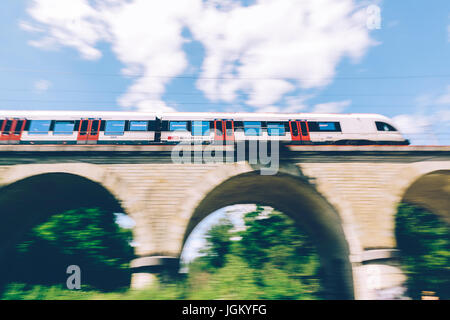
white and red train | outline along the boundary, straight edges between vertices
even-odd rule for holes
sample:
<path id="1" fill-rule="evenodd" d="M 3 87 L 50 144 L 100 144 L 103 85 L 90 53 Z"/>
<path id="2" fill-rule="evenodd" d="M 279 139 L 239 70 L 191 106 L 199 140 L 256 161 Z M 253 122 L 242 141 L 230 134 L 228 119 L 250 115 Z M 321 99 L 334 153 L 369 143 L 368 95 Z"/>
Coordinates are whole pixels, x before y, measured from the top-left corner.
<path id="1" fill-rule="evenodd" d="M 389 118 L 376 114 L 326 114 L 304 113 L 293 114 L 271 113 L 219 113 L 185 112 L 162 113 L 83 111 L 0 111 L 0 144 L 170 144 L 182 141 L 187 142 L 217 143 L 233 141 L 266 140 L 278 140 L 282 142 L 294 144 L 342 144 L 367 145 L 371 144 L 394 145 L 405 145 L 410 144 L 394 126 Z"/>

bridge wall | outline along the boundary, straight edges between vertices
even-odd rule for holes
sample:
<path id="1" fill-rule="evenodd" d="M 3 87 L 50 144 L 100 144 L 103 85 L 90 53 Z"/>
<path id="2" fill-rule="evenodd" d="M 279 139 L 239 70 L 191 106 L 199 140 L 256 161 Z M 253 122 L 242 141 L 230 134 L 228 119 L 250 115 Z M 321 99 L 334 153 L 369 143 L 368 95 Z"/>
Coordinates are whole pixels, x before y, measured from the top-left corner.
<path id="1" fill-rule="evenodd" d="M 395 214 L 398 203 L 407 198 L 409 188 L 422 177 L 437 171 L 443 172 L 442 194 L 447 200 L 450 192 L 450 155 L 429 158 L 419 157 L 416 162 L 410 157 L 396 157 L 380 161 L 363 155 L 344 160 L 341 156 L 335 161 L 329 156 L 325 162 L 323 158 L 294 159 L 290 162 L 298 168 L 298 175 L 328 203 L 338 215 L 339 223 L 348 246 L 349 259 L 352 271 L 354 294 L 357 299 L 371 299 L 394 296 L 390 292 L 401 286 L 404 278 L 399 269 L 396 257 Z M 28 157 L 26 163 L 13 157 L 0 163 L 0 188 L 28 177 L 51 172 L 60 172 L 83 176 L 103 186 L 115 196 L 125 210 L 137 223 L 133 231 L 137 244 L 136 253 L 140 258 L 131 265 L 139 267 L 149 264 L 160 264 L 166 257 L 178 259 L 187 235 L 186 231 L 197 208 L 212 190 L 232 178 L 256 170 L 246 162 L 223 164 L 174 164 L 169 161 L 133 159 L 121 156 L 116 162 L 111 159 L 90 161 L 89 157 L 73 158 L 47 156 Z M 145 273 L 135 275 L 132 286 L 142 287 L 150 277 Z M 438 209 L 444 214 L 449 214 L 448 201 L 443 200 Z"/>

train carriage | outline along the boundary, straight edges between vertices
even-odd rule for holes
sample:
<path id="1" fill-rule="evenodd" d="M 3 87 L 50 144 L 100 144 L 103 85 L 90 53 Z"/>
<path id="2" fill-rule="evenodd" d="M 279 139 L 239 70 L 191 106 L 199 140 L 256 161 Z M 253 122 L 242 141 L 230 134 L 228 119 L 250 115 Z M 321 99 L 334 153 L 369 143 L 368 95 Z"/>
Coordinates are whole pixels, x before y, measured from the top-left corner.
<path id="1" fill-rule="evenodd" d="M 394 144 L 400 145 L 409 143 L 395 127 L 389 118 L 376 114 L 328 114 L 236 113 L 222 113 L 180 112 L 164 113 L 120 112 L 99 112 L 27 111 L 0 111 L 0 144 L 172 144 L 182 142 L 192 143 L 199 142 L 204 144 L 260 140 L 277 140 L 284 143 L 299 144 Z"/>

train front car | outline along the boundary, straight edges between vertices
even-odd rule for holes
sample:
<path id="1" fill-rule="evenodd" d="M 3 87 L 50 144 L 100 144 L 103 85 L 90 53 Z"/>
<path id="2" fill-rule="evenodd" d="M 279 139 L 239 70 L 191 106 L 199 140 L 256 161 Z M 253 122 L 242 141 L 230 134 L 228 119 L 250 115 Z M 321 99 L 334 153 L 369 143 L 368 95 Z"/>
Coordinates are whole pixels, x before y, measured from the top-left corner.
<path id="1" fill-rule="evenodd" d="M 384 116 L 377 114 L 349 114 L 347 115 L 341 115 L 340 120 L 341 134 L 334 140 L 335 144 L 360 145 L 409 145 L 409 141 L 405 139 L 401 133 L 397 130 L 390 119 Z"/>
<path id="2" fill-rule="evenodd" d="M 375 121 L 375 126 L 377 131 L 378 141 L 377 139 L 378 144 L 387 145 L 408 145 L 410 144 L 409 140 L 404 137 L 401 132 L 397 130 L 395 125 L 393 124 L 392 120 L 384 116 L 378 115 L 378 117 L 374 119 Z"/>

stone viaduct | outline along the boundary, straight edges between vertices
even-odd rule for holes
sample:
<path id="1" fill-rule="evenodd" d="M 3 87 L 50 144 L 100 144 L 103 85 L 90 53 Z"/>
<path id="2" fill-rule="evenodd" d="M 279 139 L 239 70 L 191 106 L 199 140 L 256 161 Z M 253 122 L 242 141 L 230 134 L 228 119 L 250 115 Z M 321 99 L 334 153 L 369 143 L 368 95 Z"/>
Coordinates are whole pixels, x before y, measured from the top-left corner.
<path id="1" fill-rule="evenodd" d="M 137 222 L 133 230 L 137 259 L 130 262 L 133 269 L 132 288 L 144 287 L 152 278 L 154 272 L 176 265 L 187 237 L 199 222 L 209 214 L 227 205 L 254 203 L 273 207 L 289 215 L 313 237 L 324 265 L 331 298 L 364 299 L 395 298 L 405 278 L 399 267 L 395 235 L 395 214 L 399 203 L 405 201 L 423 206 L 450 221 L 450 147 L 416 146 L 360 146 L 292 146 L 280 156 L 280 168 L 276 175 L 261 175 L 258 166 L 245 161 L 233 161 L 226 163 L 174 163 L 171 158 L 172 147 L 168 146 L 0 146 L 0 256 L 28 230 L 50 214 L 65 209 L 94 204 L 108 206 L 116 212 L 124 212 Z M 217 147 L 216 153 L 227 147 Z"/>

